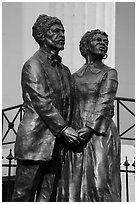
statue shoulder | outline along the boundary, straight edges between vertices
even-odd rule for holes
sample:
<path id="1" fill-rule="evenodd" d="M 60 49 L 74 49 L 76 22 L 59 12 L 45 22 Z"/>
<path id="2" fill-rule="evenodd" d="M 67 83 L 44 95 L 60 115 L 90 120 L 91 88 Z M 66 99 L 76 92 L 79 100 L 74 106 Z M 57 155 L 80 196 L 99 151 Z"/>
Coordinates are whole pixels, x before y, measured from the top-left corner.
<path id="1" fill-rule="evenodd" d="M 37 57 L 35 57 L 34 55 L 28 59 L 24 64 L 22 71 L 22 73 L 26 73 L 25 72 L 34 74 L 35 75 L 42 71 L 43 69 L 41 64 Z"/>
<path id="2" fill-rule="evenodd" d="M 109 76 L 108 77 L 112 79 L 117 80 L 118 76 L 117 70 L 106 65 L 105 66 L 105 71 L 106 69 L 105 73 Z"/>
<path id="3" fill-rule="evenodd" d="M 71 74 L 70 69 L 66 66 L 67 65 L 61 64 L 62 68 L 69 74 Z"/>
<path id="4" fill-rule="evenodd" d="M 80 69 L 73 73 L 73 77 L 77 77 L 76 76 L 80 77 L 84 74 L 85 70 L 87 67 L 88 66 L 84 64 Z"/>

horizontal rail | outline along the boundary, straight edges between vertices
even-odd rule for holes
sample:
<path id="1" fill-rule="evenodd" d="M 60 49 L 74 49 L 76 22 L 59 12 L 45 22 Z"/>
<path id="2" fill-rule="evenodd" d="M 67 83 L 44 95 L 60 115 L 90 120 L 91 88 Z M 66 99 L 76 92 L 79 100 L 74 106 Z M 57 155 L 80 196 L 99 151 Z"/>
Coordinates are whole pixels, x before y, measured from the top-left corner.
<path id="1" fill-rule="evenodd" d="M 8 111 L 14 109 L 19 108 L 23 106 L 23 104 L 18 105 L 14 106 L 8 108 L 2 109 L 2 112 Z"/>
<path id="2" fill-rule="evenodd" d="M 124 138 L 122 137 L 119 139 L 124 140 L 135 140 L 135 138 Z"/>
<path id="3" fill-rule="evenodd" d="M 20 104 L 18 105 L 7 108 L 5 108 L 2 110 L 2 114 L 3 118 L 5 118 L 9 124 L 7 131 L 6 131 L 4 136 L 3 137 L 2 142 L 3 140 L 3 144 L 1 145 L 6 145 L 15 143 L 15 141 L 5 142 L 4 144 L 4 141 L 8 134 L 11 129 L 12 129 L 16 136 L 16 132 L 14 128 L 14 124 L 14 123 L 19 114 L 21 113 L 20 118 L 21 121 L 22 117 L 22 111 L 24 110 L 23 108 L 23 104 Z M 120 101 L 136 102 L 135 101 L 135 99 L 131 98 L 120 97 L 116 97 L 115 100 L 116 102 L 117 100 L 117 115 L 118 113 L 117 118 L 117 126 L 119 133 L 122 140 L 135 140 L 134 138 L 130 138 L 124 137 L 126 138 L 121 137 L 122 136 L 126 134 L 128 132 L 133 128 L 134 128 L 135 125 L 133 125 L 126 130 L 122 133 L 120 133 L 120 121 L 119 108 L 119 104 L 123 106 L 127 111 L 134 116 L 136 115 L 125 105 Z M 10 122 L 8 118 L 5 114 L 6 111 L 8 111 L 12 110 L 17 109 L 18 107 L 19 109 L 14 118 L 12 122 Z M 13 127 L 10 126 L 12 126 L 13 124 Z"/>
<path id="4" fill-rule="evenodd" d="M 9 167 L 9 164 L 2 164 L 2 167 Z M 10 167 L 16 167 L 18 165 L 14 164 L 10 164 Z"/>
<path id="5" fill-rule="evenodd" d="M 120 170 L 120 172 L 126 172 L 131 173 L 135 173 L 135 171 L 131 170 Z"/>
<path id="6" fill-rule="evenodd" d="M 135 102 L 135 99 L 131 98 L 119 97 L 115 97 L 115 101 L 116 100 L 126 101 Z M 24 105 L 22 104 L 21 104 L 7 108 L 2 109 L 3 112 L 7 111 L 18 108 Z"/>
<path id="7" fill-rule="evenodd" d="M 127 101 L 134 102 L 135 102 L 135 99 L 131 98 L 120 97 L 116 97 L 115 100 Z"/>
<path id="8" fill-rule="evenodd" d="M 1 144 L 3 145 L 7 145 L 15 143 L 15 141 L 11 141 L 13 142 L 7 142 Z"/>

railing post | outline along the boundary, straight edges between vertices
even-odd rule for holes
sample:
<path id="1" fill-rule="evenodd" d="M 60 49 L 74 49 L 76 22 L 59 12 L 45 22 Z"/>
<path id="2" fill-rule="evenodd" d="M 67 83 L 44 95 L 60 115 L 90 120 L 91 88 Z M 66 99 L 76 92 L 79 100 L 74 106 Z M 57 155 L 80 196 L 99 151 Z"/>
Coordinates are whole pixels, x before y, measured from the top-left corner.
<path id="1" fill-rule="evenodd" d="M 135 158 L 134 156 L 134 161 L 132 165 L 134 168 L 135 171 Z"/>
<path id="2" fill-rule="evenodd" d="M 135 156 L 134 158 L 134 163 L 133 161 L 132 165 L 134 168 L 134 179 L 135 177 Z"/>
<path id="3" fill-rule="evenodd" d="M 129 188 L 128 183 L 128 166 L 130 165 L 127 159 L 127 155 L 126 158 L 126 159 L 124 163 L 122 164 L 125 166 L 126 170 L 126 194 L 127 202 L 129 202 L 129 191 L 128 186 Z"/>
<path id="4" fill-rule="evenodd" d="M 22 115 L 23 107 L 21 105 L 20 110 L 20 122 L 22 119 Z"/>
<path id="5" fill-rule="evenodd" d="M 119 119 L 120 121 L 119 116 L 119 99 L 117 99 L 117 127 L 119 135 L 120 135 L 120 122 Z"/>
<path id="6" fill-rule="evenodd" d="M 10 201 L 10 184 L 11 170 L 11 162 L 14 158 L 12 154 L 12 150 L 10 148 L 10 152 L 9 155 L 5 158 L 9 160 L 9 164 L 8 173 L 8 181 L 7 194 L 7 201 Z"/>

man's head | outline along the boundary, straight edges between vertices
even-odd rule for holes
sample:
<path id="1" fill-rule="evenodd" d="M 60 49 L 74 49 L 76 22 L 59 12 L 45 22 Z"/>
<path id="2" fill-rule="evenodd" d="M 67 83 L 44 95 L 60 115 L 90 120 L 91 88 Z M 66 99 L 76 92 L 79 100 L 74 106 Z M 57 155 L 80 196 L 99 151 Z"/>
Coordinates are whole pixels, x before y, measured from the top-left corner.
<path id="1" fill-rule="evenodd" d="M 85 57 L 86 58 L 89 53 L 92 55 L 98 55 L 98 57 L 103 58 L 105 55 L 108 49 L 108 35 L 103 31 L 98 30 L 100 29 L 94 29 L 96 30 L 92 30 L 85 33 L 80 42 L 79 48 L 80 48 L 81 55 Z"/>
<path id="2" fill-rule="evenodd" d="M 32 28 L 32 35 L 36 41 L 40 46 L 40 47 L 44 45 L 45 44 L 53 49 L 62 50 L 64 49 L 65 39 L 64 32 L 64 28 L 61 22 L 58 18 L 45 15 L 46 14 L 43 14 L 38 17 Z"/>

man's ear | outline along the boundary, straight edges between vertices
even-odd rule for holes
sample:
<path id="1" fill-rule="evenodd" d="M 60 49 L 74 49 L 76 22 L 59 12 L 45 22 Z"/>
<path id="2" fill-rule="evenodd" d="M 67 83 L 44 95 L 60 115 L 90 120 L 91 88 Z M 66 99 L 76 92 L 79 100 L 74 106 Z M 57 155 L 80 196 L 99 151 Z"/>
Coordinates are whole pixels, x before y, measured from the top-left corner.
<path id="1" fill-rule="evenodd" d="M 45 37 L 44 34 L 40 33 L 39 32 L 38 36 L 41 41 L 45 41 Z"/>

